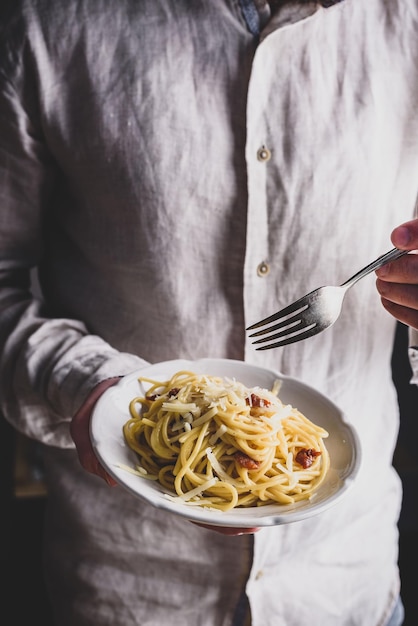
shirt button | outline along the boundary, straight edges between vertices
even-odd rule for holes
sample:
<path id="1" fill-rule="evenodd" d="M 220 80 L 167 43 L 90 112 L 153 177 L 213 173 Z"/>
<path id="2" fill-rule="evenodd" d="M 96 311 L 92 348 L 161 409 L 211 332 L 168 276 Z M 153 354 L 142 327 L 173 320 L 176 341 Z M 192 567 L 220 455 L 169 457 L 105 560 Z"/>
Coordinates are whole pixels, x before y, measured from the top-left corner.
<path id="1" fill-rule="evenodd" d="M 262 146 L 257 152 L 257 159 L 262 162 L 266 162 L 270 160 L 271 156 L 271 153 L 269 149 L 264 146 Z"/>
<path id="2" fill-rule="evenodd" d="M 255 576 L 255 580 L 258 580 L 262 578 L 264 574 L 263 570 L 259 570 L 256 574 Z"/>
<path id="3" fill-rule="evenodd" d="M 262 262 L 258 265 L 257 270 L 257 275 L 261 277 L 267 276 L 270 270 L 270 266 L 265 262 Z"/>

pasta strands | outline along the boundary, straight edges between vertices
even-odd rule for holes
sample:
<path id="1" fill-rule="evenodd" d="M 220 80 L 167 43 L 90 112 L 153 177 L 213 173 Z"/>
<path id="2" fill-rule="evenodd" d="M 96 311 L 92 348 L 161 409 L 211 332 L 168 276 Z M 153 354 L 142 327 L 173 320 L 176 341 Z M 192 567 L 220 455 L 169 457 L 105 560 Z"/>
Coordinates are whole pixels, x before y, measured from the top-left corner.
<path id="1" fill-rule="evenodd" d="M 283 404 L 279 398 L 280 381 L 276 382 L 272 390 L 257 387 L 248 388 L 234 379 L 203 375 L 188 371 L 179 371 L 165 382 L 142 378 L 138 379 L 151 385 L 145 397 L 135 397 L 129 404 L 130 418 L 123 426 L 125 441 L 139 458 L 137 476 L 159 480 L 162 486 L 173 494 L 168 496 L 194 506 L 207 507 L 225 511 L 235 507 L 263 506 L 274 503 L 289 504 L 311 497 L 323 481 L 329 468 L 329 455 L 324 442 L 328 435 L 327 431 L 312 422 L 294 407 Z"/>

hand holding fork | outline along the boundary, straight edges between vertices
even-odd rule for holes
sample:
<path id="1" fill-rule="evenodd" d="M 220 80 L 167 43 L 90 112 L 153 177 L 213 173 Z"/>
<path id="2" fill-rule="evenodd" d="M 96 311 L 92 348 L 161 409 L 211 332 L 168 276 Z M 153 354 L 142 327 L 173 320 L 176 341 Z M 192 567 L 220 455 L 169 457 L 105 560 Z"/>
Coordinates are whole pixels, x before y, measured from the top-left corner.
<path id="1" fill-rule="evenodd" d="M 326 286 L 318 288 L 276 313 L 250 326 L 247 331 L 255 331 L 249 336 L 257 338 L 253 343 L 258 345 L 257 350 L 265 350 L 290 344 L 311 337 L 332 325 L 339 317 L 346 292 L 359 280 L 371 272 L 375 271 L 418 247 L 418 218 L 396 228 L 392 233 L 392 242 L 403 249 L 394 248 L 365 267 L 339 286 Z M 385 272 L 378 273 L 377 288 L 382 298 L 382 305 L 399 321 L 418 328 L 418 255 L 410 255 L 409 263 L 402 265 L 402 272 L 397 265 Z"/>

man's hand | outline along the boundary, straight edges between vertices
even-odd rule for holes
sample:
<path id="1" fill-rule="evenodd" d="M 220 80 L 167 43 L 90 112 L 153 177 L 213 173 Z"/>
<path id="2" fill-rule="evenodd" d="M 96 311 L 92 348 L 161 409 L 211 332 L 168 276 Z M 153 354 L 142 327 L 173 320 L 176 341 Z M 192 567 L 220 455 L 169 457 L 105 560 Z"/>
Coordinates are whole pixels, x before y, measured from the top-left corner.
<path id="1" fill-rule="evenodd" d="M 224 535 L 231 536 L 236 536 L 249 534 L 253 534 L 261 529 L 257 527 L 244 528 L 228 527 L 217 526 L 195 522 L 193 522 L 197 525 L 210 530 L 217 532 Z"/>
<path id="2" fill-rule="evenodd" d="M 418 330 L 418 253 L 406 255 L 384 266 L 376 271 L 377 278 L 376 285 L 384 308 L 399 321 Z M 414 219 L 399 226 L 392 231 L 391 239 L 394 246 L 403 250 L 418 251 L 418 219 Z"/>
<path id="3" fill-rule="evenodd" d="M 70 434 L 75 444 L 80 462 L 83 468 L 88 472 L 97 475 L 106 481 L 109 485 L 113 486 L 117 484 L 115 480 L 111 477 L 100 463 L 95 454 L 92 445 L 90 437 L 90 420 L 92 411 L 95 404 L 101 395 L 110 387 L 119 381 L 121 377 L 115 377 L 104 380 L 95 387 L 79 410 L 72 419 L 70 427 Z"/>

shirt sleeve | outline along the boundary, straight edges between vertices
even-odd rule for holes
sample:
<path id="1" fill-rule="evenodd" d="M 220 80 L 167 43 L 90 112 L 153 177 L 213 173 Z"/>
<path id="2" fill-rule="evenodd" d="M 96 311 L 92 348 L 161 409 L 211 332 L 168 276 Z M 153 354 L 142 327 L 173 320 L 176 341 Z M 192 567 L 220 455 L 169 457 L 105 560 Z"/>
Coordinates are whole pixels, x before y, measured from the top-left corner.
<path id="1" fill-rule="evenodd" d="M 409 360 L 411 365 L 412 371 L 411 384 L 418 384 L 418 329 L 408 328 L 409 336 Z M 418 196 L 417 198 L 414 210 L 413 218 L 418 218 Z"/>
<path id="2" fill-rule="evenodd" d="M 410 382 L 418 385 L 418 330 L 409 327 L 409 358 L 412 370 L 412 376 Z"/>
<path id="3" fill-rule="evenodd" d="M 0 169 L 0 391 L 1 411 L 6 419 L 27 436 L 51 445 L 62 447 L 73 447 L 68 426 L 71 418 L 97 383 L 108 377 L 127 374 L 145 365 L 146 361 L 135 355 L 119 352 L 100 337 L 90 334 L 82 321 L 73 319 L 53 319 L 48 316 L 47 309 L 41 298 L 34 295 L 31 286 L 31 275 L 42 254 L 42 231 L 46 215 L 45 210 L 55 178 L 55 165 L 43 137 L 39 103 L 36 97 L 36 78 L 23 71 L 23 63 L 19 57 L 19 40 L 9 49 L 3 49 L 4 41 L 0 48 Z"/>

